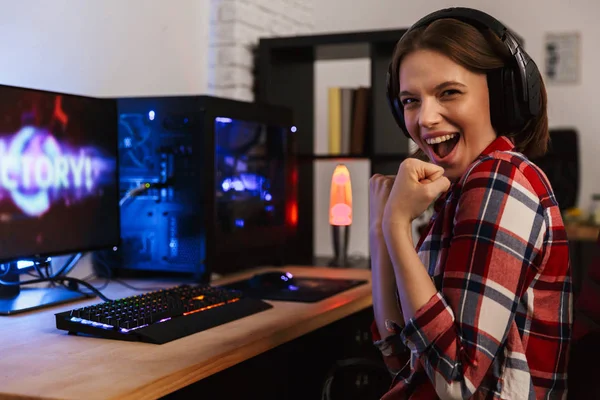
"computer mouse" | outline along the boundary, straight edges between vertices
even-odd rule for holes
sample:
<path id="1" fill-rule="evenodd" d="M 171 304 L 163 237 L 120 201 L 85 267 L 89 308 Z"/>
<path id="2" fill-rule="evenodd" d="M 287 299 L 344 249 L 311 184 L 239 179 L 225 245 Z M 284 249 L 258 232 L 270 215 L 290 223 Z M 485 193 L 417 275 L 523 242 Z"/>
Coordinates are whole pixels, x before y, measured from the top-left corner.
<path id="1" fill-rule="evenodd" d="M 250 278 L 249 284 L 252 288 L 259 289 L 266 288 L 287 289 L 291 286 L 296 286 L 296 280 L 290 272 L 278 271 L 268 271 L 266 272 L 259 273 Z"/>

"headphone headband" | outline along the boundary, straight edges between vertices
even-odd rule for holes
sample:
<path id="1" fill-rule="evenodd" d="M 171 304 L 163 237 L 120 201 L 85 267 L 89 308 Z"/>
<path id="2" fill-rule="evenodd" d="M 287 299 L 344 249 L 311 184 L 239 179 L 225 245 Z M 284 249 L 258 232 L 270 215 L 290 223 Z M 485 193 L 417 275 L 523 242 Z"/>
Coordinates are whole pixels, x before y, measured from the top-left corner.
<path id="1" fill-rule="evenodd" d="M 454 7 L 436 11 L 422 18 L 412 25 L 405 34 L 417 28 L 428 25 L 435 20 L 449 18 L 457 19 L 461 21 L 469 24 L 479 29 L 484 29 L 489 28 L 502 40 L 507 29 L 500 21 L 499 21 L 485 12 L 469 8 L 459 7 Z"/>

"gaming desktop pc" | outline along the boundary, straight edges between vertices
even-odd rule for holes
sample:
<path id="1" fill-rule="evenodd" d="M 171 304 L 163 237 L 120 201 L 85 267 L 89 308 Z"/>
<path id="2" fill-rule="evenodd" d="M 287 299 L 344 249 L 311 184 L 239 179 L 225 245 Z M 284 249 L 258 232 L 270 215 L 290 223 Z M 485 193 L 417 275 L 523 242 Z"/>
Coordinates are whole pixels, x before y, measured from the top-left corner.
<path id="1" fill-rule="evenodd" d="M 109 254 L 120 259 L 105 264 L 114 266 L 109 274 L 127 276 L 166 276 L 171 273 L 190 274 L 195 282 L 210 283 L 210 273 L 227 274 L 259 266 L 283 266 L 297 239 L 297 165 L 294 146 L 296 132 L 291 111 L 287 108 L 206 96 L 178 96 L 174 97 L 142 97 L 118 99 L 119 125 L 119 152 L 122 243 L 118 251 Z M 224 287 L 260 299 L 313 302 L 358 285 L 365 281 L 320 279 L 306 277 L 291 279 L 284 273 L 275 272 L 257 276 L 248 281 L 235 282 Z"/>
<path id="2" fill-rule="evenodd" d="M 116 101 L 0 85 L 0 264 L 0 314 L 4 315 L 83 298 L 87 296 L 59 284 L 46 288 L 32 288 L 33 279 L 22 281 L 23 274 L 34 268 L 38 270 L 49 262 L 49 257 L 55 255 L 74 254 L 67 265 L 59 270 L 59 274 L 70 268 L 79 259 L 75 253 L 118 246 L 120 237 L 117 148 Z M 37 283 L 54 284 L 51 275 Z"/>
<path id="3" fill-rule="evenodd" d="M 209 282 L 211 272 L 224 274 L 259 265 L 282 265 L 286 239 L 295 229 L 295 196 L 292 175 L 294 171 L 293 156 L 293 124 L 291 111 L 285 108 L 207 96 L 174 96 L 121 98 L 117 100 L 119 117 L 118 136 L 121 204 L 122 244 L 118 251 L 103 255 L 119 259 L 108 264 L 116 266 L 110 273 L 117 276 L 177 275 L 188 274 L 197 282 Z"/>

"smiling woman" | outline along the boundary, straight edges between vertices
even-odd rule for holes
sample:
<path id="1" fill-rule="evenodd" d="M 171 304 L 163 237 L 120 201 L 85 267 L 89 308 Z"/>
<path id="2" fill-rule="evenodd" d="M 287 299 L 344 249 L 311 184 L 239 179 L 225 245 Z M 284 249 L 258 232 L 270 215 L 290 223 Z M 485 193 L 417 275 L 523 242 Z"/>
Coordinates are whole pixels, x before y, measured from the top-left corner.
<path id="1" fill-rule="evenodd" d="M 402 163 L 395 178 L 375 174 L 370 182 L 371 253 L 374 315 L 373 336 L 395 378 L 393 386 L 383 399 L 518 399 L 567 398 L 567 365 L 572 319 L 572 291 L 567 238 L 558 203 L 547 177 L 529 158 L 545 153 L 548 140 L 546 93 L 538 68 L 507 29 L 491 16 L 473 9 L 453 8 L 432 13 L 419 21 L 399 40 L 389 69 L 387 94 L 394 118 L 405 135 L 413 139 L 430 163 L 411 158 Z M 412 243 L 411 223 L 433 202 L 435 212 L 417 246 Z"/>

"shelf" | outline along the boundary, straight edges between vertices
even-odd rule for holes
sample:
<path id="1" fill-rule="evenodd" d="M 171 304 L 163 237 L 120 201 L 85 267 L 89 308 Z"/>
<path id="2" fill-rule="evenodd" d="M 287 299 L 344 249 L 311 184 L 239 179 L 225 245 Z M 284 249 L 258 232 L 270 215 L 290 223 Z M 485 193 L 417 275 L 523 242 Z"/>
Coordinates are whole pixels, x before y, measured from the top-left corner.
<path id="1" fill-rule="evenodd" d="M 380 30 L 357 32 L 344 32 L 329 34 L 308 35 L 287 37 L 261 38 L 260 44 L 274 50 L 284 49 L 285 50 L 296 49 L 306 47 L 311 47 L 342 44 L 340 45 L 345 45 L 351 43 L 381 43 L 395 45 L 399 39 L 406 31 L 406 29 L 386 29 Z"/>
<path id="2" fill-rule="evenodd" d="M 364 154 L 360 155 L 348 154 L 339 154 L 335 155 L 327 154 L 311 154 L 297 155 L 298 160 L 302 161 L 325 160 L 347 159 L 364 160 L 369 160 L 376 163 L 387 162 L 400 162 L 407 158 L 409 155 L 405 153 L 399 153 L 397 154 L 382 154 L 372 155 Z"/>
<path id="3" fill-rule="evenodd" d="M 370 157 L 366 155 L 356 155 L 340 154 L 336 155 L 326 154 L 309 154 L 307 155 L 297 155 L 298 159 L 303 160 L 309 161 L 316 160 L 324 160 L 347 159 L 354 159 L 361 160 L 359 159 L 368 160 Z"/>

